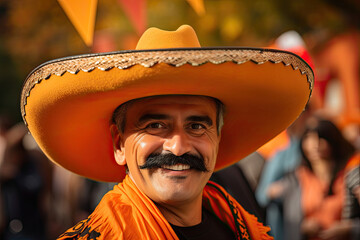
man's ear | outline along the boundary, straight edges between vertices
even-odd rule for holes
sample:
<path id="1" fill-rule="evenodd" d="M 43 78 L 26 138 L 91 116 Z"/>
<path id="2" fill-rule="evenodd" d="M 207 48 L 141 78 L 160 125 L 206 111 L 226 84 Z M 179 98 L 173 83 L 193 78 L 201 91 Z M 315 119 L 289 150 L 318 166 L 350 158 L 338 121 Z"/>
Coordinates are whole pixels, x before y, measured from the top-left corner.
<path id="1" fill-rule="evenodd" d="M 123 136 L 119 131 L 116 125 L 115 124 L 111 124 L 110 127 L 110 129 L 112 137 L 113 142 L 114 156 L 117 163 L 117 164 L 121 165 L 125 165 L 126 163 L 125 154 L 125 150 L 124 145 Z"/>

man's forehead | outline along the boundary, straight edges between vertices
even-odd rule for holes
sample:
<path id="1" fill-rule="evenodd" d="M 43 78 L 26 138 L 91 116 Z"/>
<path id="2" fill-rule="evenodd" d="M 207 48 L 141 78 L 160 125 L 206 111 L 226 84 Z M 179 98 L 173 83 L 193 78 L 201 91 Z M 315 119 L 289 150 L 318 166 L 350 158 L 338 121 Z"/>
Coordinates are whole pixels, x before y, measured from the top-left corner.
<path id="1" fill-rule="evenodd" d="M 131 118 L 140 118 L 142 114 L 155 113 L 162 113 L 173 110 L 176 111 L 180 109 L 185 111 L 191 115 L 207 115 L 212 118 L 215 117 L 218 111 L 218 104 L 219 100 L 208 96 L 192 95 L 163 95 L 159 96 L 153 96 L 135 99 L 126 102 L 120 105 L 114 112 L 112 119 L 112 123 L 117 124 L 120 129 L 124 129 L 126 120 L 131 116 Z"/>
<path id="2" fill-rule="evenodd" d="M 141 98 L 133 100 L 133 103 L 140 103 L 138 104 L 147 103 L 153 104 L 162 103 L 168 103 L 166 102 L 173 103 L 171 102 L 177 103 L 181 103 L 186 104 L 188 103 L 213 102 L 215 103 L 215 99 L 211 97 L 198 95 L 163 95 L 161 96 L 153 96 Z"/>
<path id="3" fill-rule="evenodd" d="M 203 96 L 183 95 L 167 95 L 165 96 L 156 96 L 143 98 L 134 100 L 128 105 L 127 110 L 136 111 L 150 111 L 150 110 L 154 111 L 164 109 L 175 109 L 179 108 L 190 109 L 196 109 L 207 108 L 208 111 L 216 110 L 216 104 L 214 99 L 210 97 Z"/>
<path id="4" fill-rule="evenodd" d="M 135 112 L 138 114 L 152 113 L 169 114 L 172 112 L 178 112 L 191 114 L 195 113 L 209 115 L 216 114 L 216 106 L 215 102 L 212 98 L 201 96 L 158 96 L 139 100 L 130 105 L 127 112 Z"/>

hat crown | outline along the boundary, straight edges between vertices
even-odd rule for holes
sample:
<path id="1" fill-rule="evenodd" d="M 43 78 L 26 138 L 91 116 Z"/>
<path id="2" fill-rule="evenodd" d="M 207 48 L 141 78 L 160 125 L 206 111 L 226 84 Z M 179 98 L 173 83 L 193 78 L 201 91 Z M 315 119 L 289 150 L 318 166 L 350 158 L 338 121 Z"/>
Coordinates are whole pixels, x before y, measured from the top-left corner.
<path id="1" fill-rule="evenodd" d="M 150 28 L 146 31 L 143 34 L 139 40 L 135 50 L 148 49 L 174 48 L 192 48 L 201 47 L 196 34 L 194 30 L 191 26 L 187 25 L 182 25 L 175 31 L 167 31 L 159 29 L 154 27 Z"/>

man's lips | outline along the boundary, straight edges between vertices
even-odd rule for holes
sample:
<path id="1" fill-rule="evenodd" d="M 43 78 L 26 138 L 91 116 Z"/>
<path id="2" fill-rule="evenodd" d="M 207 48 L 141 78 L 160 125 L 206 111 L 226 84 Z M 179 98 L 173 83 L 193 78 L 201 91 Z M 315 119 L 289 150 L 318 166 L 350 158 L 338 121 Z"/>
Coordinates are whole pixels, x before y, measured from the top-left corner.
<path id="1" fill-rule="evenodd" d="M 182 164 L 177 164 L 173 165 L 164 165 L 160 167 L 167 170 L 178 171 L 182 171 L 190 169 L 190 165 Z"/>

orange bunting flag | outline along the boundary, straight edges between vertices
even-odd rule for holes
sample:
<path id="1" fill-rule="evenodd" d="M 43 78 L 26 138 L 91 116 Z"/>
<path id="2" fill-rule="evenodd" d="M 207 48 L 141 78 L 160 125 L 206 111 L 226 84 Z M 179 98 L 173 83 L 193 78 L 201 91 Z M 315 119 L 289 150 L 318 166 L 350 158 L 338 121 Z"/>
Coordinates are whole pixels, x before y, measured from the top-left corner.
<path id="1" fill-rule="evenodd" d="M 74 26 L 87 46 L 90 47 L 93 43 L 94 31 L 96 15 L 97 6 L 98 0 L 57 0 Z"/>
<path id="2" fill-rule="evenodd" d="M 204 0 L 187 0 L 187 1 L 199 16 L 203 16 L 205 13 L 205 11 Z"/>
<path id="3" fill-rule="evenodd" d="M 147 25 L 146 14 L 146 0 L 118 0 L 121 5 L 122 6 L 125 13 L 128 17 L 133 25 L 138 35 L 142 35 L 142 34 L 145 30 Z"/>

